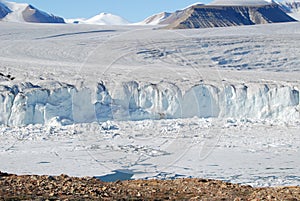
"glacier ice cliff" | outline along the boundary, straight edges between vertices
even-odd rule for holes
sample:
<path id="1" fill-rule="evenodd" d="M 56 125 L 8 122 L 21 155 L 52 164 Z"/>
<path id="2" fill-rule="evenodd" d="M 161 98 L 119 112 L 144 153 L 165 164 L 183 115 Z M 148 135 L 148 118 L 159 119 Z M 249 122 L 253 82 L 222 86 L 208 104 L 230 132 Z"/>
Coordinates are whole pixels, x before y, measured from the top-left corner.
<path id="1" fill-rule="evenodd" d="M 54 121 L 58 121 L 62 124 L 83 123 L 112 120 L 132 120 L 155 119 L 200 117 L 201 118 L 241 118 L 264 119 L 278 119 L 287 121 L 300 119 L 299 92 L 300 86 L 297 84 L 264 84 L 260 83 L 238 84 L 226 84 L 219 86 L 200 83 L 192 87 L 188 91 L 183 91 L 175 84 L 167 82 L 153 83 L 139 83 L 135 81 L 122 83 L 110 89 L 102 83 L 98 83 L 94 88 L 87 88 L 83 87 L 79 89 L 72 85 L 56 82 L 47 82 L 36 85 L 26 82 L 17 84 L 12 86 L 0 85 L 0 125 L 19 126 L 33 124 L 48 124 Z"/>

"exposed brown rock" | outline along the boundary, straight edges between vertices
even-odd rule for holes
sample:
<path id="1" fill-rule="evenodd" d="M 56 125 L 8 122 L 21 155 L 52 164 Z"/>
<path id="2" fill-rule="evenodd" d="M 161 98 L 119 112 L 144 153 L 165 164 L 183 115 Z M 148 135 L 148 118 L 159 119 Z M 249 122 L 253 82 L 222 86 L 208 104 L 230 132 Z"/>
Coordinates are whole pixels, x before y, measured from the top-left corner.
<path id="1" fill-rule="evenodd" d="M 285 13 L 277 4 L 272 4 L 268 5 L 262 5 L 240 6 L 227 6 L 215 5 L 193 6 L 181 12 L 179 16 L 177 12 L 171 15 L 164 21 L 168 20 L 169 24 L 166 28 L 174 29 L 201 28 L 221 27 L 234 26 L 246 25 L 263 24 L 272 23 L 287 22 L 291 22 L 296 21 Z M 178 16 L 176 18 L 172 15 Z M 175 19 L 177 20 L 169 20 L 171 19 Z"/>
<path id="2" fill-rule="evenodd" d="M 143 180 L 121 181 L 110 183 L 101 182 L 97 179 L 89 177 L 77 178 L 65 175 L 55 176 L 41 176 L 33 175 L 19 176 L 0 172 L 0 200 L 77 200 L 165 200 L 233 200 L 237 201 L 248 200 L 300 200 L 300 187 L 255 188 L 248 186 L 243 186 L 236 184 L 227 183 L 220 181 L 201 179 L 192 179 L 160 180 Z"/>

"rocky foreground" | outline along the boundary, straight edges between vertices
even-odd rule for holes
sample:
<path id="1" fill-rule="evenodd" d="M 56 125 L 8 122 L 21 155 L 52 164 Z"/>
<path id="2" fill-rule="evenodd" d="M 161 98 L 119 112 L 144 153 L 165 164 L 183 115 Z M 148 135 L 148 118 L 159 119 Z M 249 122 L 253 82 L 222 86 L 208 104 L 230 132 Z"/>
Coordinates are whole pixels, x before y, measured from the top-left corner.
<path id="1" fill-rule="evenodd" d="M 265 188 L 253 188 L 250 186 L 243 186 L 236 184 L 232 184 L 219 181 L 203 179 L 196 179 L 158 180 L 147 180 L 121 181 L 110 183 L 101 182 L 97 179 L 89 177 L 80 178 L 70 177 L 66 175 L 54 176 L 41 176 L 33 175 L 19 176 L 0 172 L 0 200 L 236 200 L 280 200 L 293 201 L 300 200 L 300 187 L 287 187 Z"/>

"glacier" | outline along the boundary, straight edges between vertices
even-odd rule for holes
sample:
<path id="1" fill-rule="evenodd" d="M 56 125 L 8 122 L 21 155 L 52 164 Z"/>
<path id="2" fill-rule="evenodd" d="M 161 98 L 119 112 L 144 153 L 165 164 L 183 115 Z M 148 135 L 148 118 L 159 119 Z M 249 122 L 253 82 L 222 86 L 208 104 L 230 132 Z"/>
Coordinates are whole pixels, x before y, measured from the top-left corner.
<path id="1" fill-rule="evenodd" d="M 56 175 L 65 174 L 82 177 L 107 175 L 118 169 L 126 169 L 135 172 L 134 179 L 165 179 L 179 177 L 192 177 L 217 179 L 255 186 L 284 186 L 299 185 L 300 165 L 299 155 L 300 145 L 299 90 L 300 84 L 299 23 L 275 24 L 202 30 L 154 30 L 152 26 L 141 29 L 137 26 L 46 25 L 2 22 L 0 41 L 1 45 L 0 106 L 0 170 L 21 175 L 27 174 Z"/>
<path id="2" fill-rule="evenodd" d="M 292 84 L 288 83 L 249 83 L 216 85 L 212 84 L 200 83 L 187 90 L 181 90 L 176 84 L 162 81 L 158 83 L 142 82 L 133 81 L 120 83 L 113 87 L 109 88 L 103 83 L 98 83 L 93 87 L 76 87 L 70 84 L 53 81 L 51 82 L 43 82 L 35 84 L 29 82 L 25 82 L 9 86 L 4 84 L 0 85 L 0 124 L 11 126 L 21 126 L 33 124 L 39 124 L 46 125 L 54 122 L 58 122 L 62 125 L 81 123 L 102 122 L 109 120 L 125 121 L 130 120 L 163 119 L 192 118 L 190 117 L 211 118 L 232 118 L 241 119 L 245 118 L 256 119 L 278 119 L 286 121 L 300 120 L 299 90 L 300 86 L 296 83 Z"/>

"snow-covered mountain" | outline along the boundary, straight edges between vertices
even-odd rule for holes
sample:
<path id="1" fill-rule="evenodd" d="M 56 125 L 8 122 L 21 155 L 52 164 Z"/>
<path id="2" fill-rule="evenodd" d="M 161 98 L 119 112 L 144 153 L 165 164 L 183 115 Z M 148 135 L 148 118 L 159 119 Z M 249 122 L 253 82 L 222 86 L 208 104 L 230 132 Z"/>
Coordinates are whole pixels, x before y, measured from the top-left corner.
<path id="1" fill-rule="evenodd" d="M 175 21 L 180 18 L 183 11 L 193 6 L 197 6 L 204 5 L 203 3 L 198 2 L 196 3 L 195 3 L 186 7 L 186 8 L 181 9 L 172 13 L 166 12 L 160 12 L 162 13 L 155 14 L 147 18 L 141 22 L 140 22 L 136 24 L 145 25 L 157 25 L 170 24 L 170 22 Z"/>
<path id="2" fill-rule="evenodd" d="M 125 25 L 129 24 L 129 22 L 121 17 L 110 13 L 101 13 L 91 18 L 87 19 L 82 18 L 80 19 L 71 19 L 67 20 L 68 23 L 72 23 L 87 24 L 105 25 Z"/>
<path id="3" fill-rule="evenodd" d="M 29 4 L 4 1 L 0 0 L 0 20 L 2 21 L 21 22 L 42 23 L 64 23 L 64 19 L 60 17 L 56 16 L 53 15 L 40 10 Z"/>
<path id="4" fill-rule="evenodd" d="M 163 13 L 156 14 L 147 18 L 138 24 L 161 25 L 168 25 L 168 28 L 197 28 L 218 27 L 231 26 L 260 24 L 295 21 L 285 13 L 288 8 L 284 10 L 282 4 L 278 3 L 273 0 L 216 0 L 207 5 L 200 3 L 193 4 L 184 9 L 171 13 L 161 12 Z M 297 5 L 293 2 L 291 7 L 294 9 L 298 9 Z"/>
<path id="5" fill-rule="evenodd" d="M 137 24 L 144 25 L 154 25 L 163 24 L 163 22 L 172 14 L 168 12 L 160 12 L 162 13 L 155 14 L 147 18 L 141 22 Z"/>
<path id="6" fill-rule="evenodd" d="M 300 19 L 300 1 L 290 0 L 280 3 L 278 3 L 273 0 L 215 0 L 207 5 L 198 2 L 172 13 L 166 12 L 155 14 L 136 24 L 139 25 L 169 25 L 169 28 L 198 28 L 241 25 L 246 25 L 266 23 L 294 21 L 291 18 Z M 130 24 L 128 21 L 121 17 L 110 13 L 101 13 L 88 19 L 83 18 L 71 19 L 64 19 L 42 11 L 29 4 L 23 3 L 18 3 L 0 0 L 0 21 L 24 22 L 41 23 L 70 23 L 85 24 L 108 25 L 126 25 Z M 285 15 L 284 12 L 288 13 L 289 16 Z M 255 7 L 253 9 L 249 7 Z"/>

